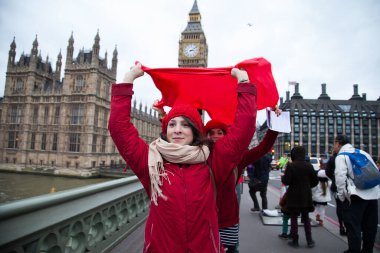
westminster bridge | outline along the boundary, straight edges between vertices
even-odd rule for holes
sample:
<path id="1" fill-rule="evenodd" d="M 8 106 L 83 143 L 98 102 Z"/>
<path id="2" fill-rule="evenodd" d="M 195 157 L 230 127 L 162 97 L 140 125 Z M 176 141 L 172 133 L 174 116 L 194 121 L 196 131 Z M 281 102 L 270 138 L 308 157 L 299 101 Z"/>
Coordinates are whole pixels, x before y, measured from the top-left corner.
<path id="1" fill-rule="evenodd" d="M 150 200 L 147 196 L 140 182 L 135 176 L 132 176 L 96 184 L 48 194 L 8 203 L 0 205 L 0 253 L 38 253 L 42 252 L 57 253 L 85 253 L 89 252 L 110 253 L 134 253 L 141 252 L 144 239 L 144 225 L 149 210 Z M 258 213 L 251 213 L 252 201 L 249 196 L 247 184 L 244 184 L 244 189 L 240 205 L 240 244 L 239 249 L 241 253 L 262 252 L 274 252 L 289 253 L 294 252 L 293 248 L 288 246 L 286 241 L 281 240 L 276 236 L 281 232 L 281 217 L 266 217 Z M 316 248 L 307 249 L 308 253 L 319 252 L 342 252 L 347 249 L 347 239 L 339 235 L 339 229 L 335 215 L 335 207 L 328 206 L 324 227 L 314 225 L 312 229 L 313 237 L 316 242 Z M 275 207 L 279 198 L 279 190 L 277 186 L 279 175 L 272 175 L 267 195 L 270 209 Z M 306 244 L 302 229 L 300 227 L 300 250 L 306 250 Z M 380 252 L 378 235 L 375 246 L 374 252 Z"/>

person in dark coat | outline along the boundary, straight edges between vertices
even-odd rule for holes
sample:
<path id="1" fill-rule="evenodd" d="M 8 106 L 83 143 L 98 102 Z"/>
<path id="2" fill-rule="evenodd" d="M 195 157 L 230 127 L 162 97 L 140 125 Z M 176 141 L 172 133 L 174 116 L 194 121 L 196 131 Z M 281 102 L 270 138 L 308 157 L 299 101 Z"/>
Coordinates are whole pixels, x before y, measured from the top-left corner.
<path id="1" fill-rule="evenodd" d="M 267 188 L 269 179 L 270 165 L 272 160 L 272 156 L 268 153 L 253 163 L 253 173 L 248 175 L 250 176 L 249 193 L 253 201 L 254 207 L 250 210 L 253 212 L 260 211 L 260 206 L 258 200 L 256 196 L 256 192 L 260 193 L 262 204 L 262 210 L 268 209 L 267 192 Z"/>
<path id="2" fill-rule="evenodd" d="M 314 211 L 311 188 L 315 187 L 318 183 L 318 178 L 311 163 L 305 161 L 305 149 L 301 146 L 295 146 L 291 152 L 291 158 L 292 162 L 288 164 L 287 168 L 281 179 L 283 184 L 288 185 L 287 194 L 286 208 L 290 214 L 291 220 L 291 237 L 292 241 L 289 242 L 289 246 L 298 247 L 298 224 L 297 219 L 300 214 L 304 224 L 305 234 L 308 247 L 314 247 L 315 243 L 312 239 L 310 219 L 309 218 L 309 213 Z"/>
<path id="3" fill-rule="evenodd" d="M 331 184 L 330 189 L 336 201 L 336 214 L 338 218 L 340 230 L 340 235 L 344 236 L 347 235 L 345 227 L 343 221 L 343 208 L 342 203 L 338 197 L 337 196 L 337 189 L 335 181 L 335 159 L 337 155 L 335 152 L 329 159 L 326 165 L 326 175 L 330 178 L 332 183 Z"/>

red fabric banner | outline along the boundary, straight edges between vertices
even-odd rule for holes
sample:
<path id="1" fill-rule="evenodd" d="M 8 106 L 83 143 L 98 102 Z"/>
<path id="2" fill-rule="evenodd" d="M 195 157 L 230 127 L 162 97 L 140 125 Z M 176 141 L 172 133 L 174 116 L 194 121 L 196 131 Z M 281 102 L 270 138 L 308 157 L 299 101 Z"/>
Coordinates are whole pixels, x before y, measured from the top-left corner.
<path id="1" fill-rule="evenodd" d="M 231 71 L 232 67 L 212 68 L 149 68 L 145 66 L 141 66 L 143 70 L 150 75 L 157 88 L 161 91 L 162 97 L 158 105 L 161 109 L 164 106 L 172 107 L 176 104 L 190 104 L 207 112 L 211 118 L 221 121 L 229 125 L 233 123 L 237 104 L 236 90 L 237 84 L 237 80 L 231 76 Z M 257 84 L 257 105 L 259 110 L 269 107 L 273 107 L 277 104 L 279 96 L 278 92 L 271 70 L 271 64 L 263 58 L 256 58 L 243 61 L 233 66 L 247 70 L 248 75 L 251 83 Z"/>

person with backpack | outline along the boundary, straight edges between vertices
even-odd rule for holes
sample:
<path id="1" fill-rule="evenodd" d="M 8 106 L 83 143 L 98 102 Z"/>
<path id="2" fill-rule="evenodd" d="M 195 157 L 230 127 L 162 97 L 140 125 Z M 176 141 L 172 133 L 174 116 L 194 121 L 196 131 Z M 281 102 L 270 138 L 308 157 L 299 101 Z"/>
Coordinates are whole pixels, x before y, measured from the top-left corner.
<path id="1" fill-rule="evenodd" d="M 342 201 L 343 215 L 343 220 L 346 227 L 348 243 L 348 249 L 344 252 L 373 252 L 373 249 L 377 231 L 378 217 L 378 200 L 380 197 L 380 189 L 378 185 L 365 189 L 355 184 L 355 177 L 359 177 L 354 172 L 356 163 L 352 158 L 354 153 L 361 153 L 355 157 L 360 157 L 364 156 L 369 162 L 370 167 L 374 162 L 369 154 L 361 150 L 355 150 L 348 138 L 344 135 L 336 135 L 334 142 L 334 150 L 337 154 L 335 161 L 335 177 L 337 189 L 337 196 Z"/>

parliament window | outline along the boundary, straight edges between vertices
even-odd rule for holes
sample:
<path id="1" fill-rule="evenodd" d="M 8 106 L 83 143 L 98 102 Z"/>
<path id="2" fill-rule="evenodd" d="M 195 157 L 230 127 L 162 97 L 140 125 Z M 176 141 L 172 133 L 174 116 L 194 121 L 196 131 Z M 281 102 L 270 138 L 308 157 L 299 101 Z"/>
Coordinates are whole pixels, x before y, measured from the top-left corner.
<path id="1" fill-rule="evenodd" d="M 84 85 L 84 80 L 83 76 L 79 75 L 76 79 L 75 81 L 74 90 L 77 91 L 81 91 L 83 89 Z"/>
<path id="2" fill-rule="evenodd" d="M 22 79 L 20 78 L 18 78 L 15 86 L 15 92 L 22 92 L 24 88 L 24 83 Z"/>
<path id="3" fill-rule="evenodd" d="M 56 125 L 60 124 L 60 107 L 58 104 L 55 108 L 54 120 L 54 124 Z"/>
<path id="4" fill-rule="evenodd" d="M 49 122 L 48 123 L 49 115 L 49 106 L 45 106 L 44 111 L 44 123 L 46 126 Z"/>
<path id="5" fill-rule="evenodd" d="M 33 107 L 32 122 L 34 124 L 38 124 L 38 117 L 39 109 L 39 105 L 34 105 Z"/>
<path id="6" fill-rule="evenodd" d="M 69 151 L 74 152 L 80 152 L 80 133 L 71 133 L 69 136 Z"/>
<path id="7" fill-rule="evenodd" d="M 82 104 L 74 104 L 72 105 L 71 116 L 71 124 L 74 125 L 82 125 L 84 122 L 84 105 Z"/>
<path id="8" fill-rule="evenodd" d="M 53 136 L 52 150 L 55 151 L 57 151 L 58 143 L 58 133 L 54 133 Z"/>
<path id="9" fill-rule="evenodd" d="M 44 133 L 42 134 L 41 143 L 41 150 L 46 150 L 46 140 L 47 136 L 46 133 Z"/>
<path id="10" fill-rule="evenodd" d="M 20 124 L 21 123 L 22 111 L 21 106 L 17 105 L 11 105 L 10 110 L 10 115 L 9 113 L 10 119 L 10 123 Z"/>
<path id="11" fill-rule="evenodd" d="M 35 145 L 36 135 L 35 133 L 32 133 L 31 136 L 30 149 L 34 150 L 35 149 Z"/>
<path id="12" fill-rule="evenodd" d="M 9 131 L 8 134 L 8 148 L 18 148 L 18 132 L 16 131 Z"/>

